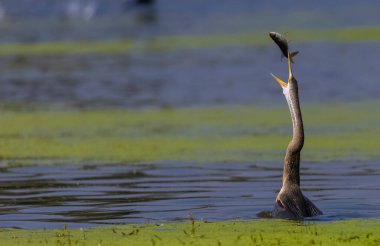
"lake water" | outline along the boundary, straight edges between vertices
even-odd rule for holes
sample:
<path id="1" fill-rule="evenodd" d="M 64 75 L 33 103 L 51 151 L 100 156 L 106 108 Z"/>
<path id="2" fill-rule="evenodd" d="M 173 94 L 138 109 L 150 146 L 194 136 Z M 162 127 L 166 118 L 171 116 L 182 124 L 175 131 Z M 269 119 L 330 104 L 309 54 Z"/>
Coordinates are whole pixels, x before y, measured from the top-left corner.
<path id="1" fill-rule="evenodd" d="M 244 104 L 285 104 L 280 87 L 270 75 L 271 72 L 283 79 L 287 78 L 287 66 L 284 59 L 281 63 L 280 51 L 273 43 L 269 45 L 262 47 L 232 47 L 191 50 L 173 50 L 168 52 L 132 54 L 104 55 L 35 56 L 27 57 L 0 57 L 0 98 L 4 102 L 27 104 L 54 104 L 75 107 L 98 108 L 121 107 L 163 107 L 206 106 Z M 380 94 L 380 86 L 378 86 L 378 55 L 380 51 L 380 45 L 376 43 L 343 44 L 333 43 L 313 43 L 295 45 L 300 54 L 295 58 L 294 74 L 299 83 L 300 98 L 301 102 L 347 102 L 378 99 Z"/>
<path id="2" fill-rule="evenodd" d="M 199 49 L 176 49 L 163 52 L 152 52 L 143 48 L 138 53 L 73 55 L 9 56 L 0 56 L 0 101 L 25 105 L 36 104 L 61 105 L 80 108 L 139 107 L 167 107 L 200 106 L 231 104 L 253 104 L 284 103 L 280 89 L 271 76 L 271 72 L 282 78 L 287 76 L 285 60 L 281 61 L 280 51 L 268 36 L 268 44 L 258 46 L 246 46 L 210 47 Z M 298 2 L 237 0 L 191 0 L 185 1 L 157 0 L 155 8 L 158 18 L 150 22 L 140 22 L 136 20 L 137 10 L 123 11 L 124 0 L 107 1 L 103 0 L 79 0 L 65 1 L 39 0 L 39 5 L 32 0 L 8 1 L 0 5 L 4 10 L 5 16 L 0 22 L 0 42 L 36 43 L 54 41 L 94 41 L 127 39 L 145 41 L 163 36 L 230 35 L 245 33 L 260 33 L 267 37 L 267 31 L 320 28 L 325 29 L 361 26 L 380 26 L 377 9 L 372 1 L 338 1 Z M 303 44 L 293 40 L 291 30 L 287 35 L 291 42 L 291 48 L 301 52 L 295 59 L 294 74 L 299 82 L 301 100 L 305 102 L 354 101 L 378 99 L 380 88 L 378 84 L 378 57 L 380 46 L 377 42 L 369 43 L 324 43 L 318 42 Z M 88 4 L 97 7 L 94 16 L 87 20 L 79 16 L 70 16 L 67 12 L 72 4 L 83 10 Z"/>
<path id="3" fill-rule="evenodd" d="M 187 220 L 190 212 L 195 219 L 214 221 L 232 219 L 256 219 L 259 212 L 270 210 L 281 184 L 282 163 L 260 163 L 256 164 L 230 163 L 204 165 L 188 163 L 161 163 L 132 166 L 116 165 L 67 165 L 0 168 L 0 227 L 33 228 L 59 228 L 66 224 L 70 227 L 86 227 L 109 224 L 141 222 L 162 223 Z M 209 47 L 201 49 L 178 49 L 161 52 L 142 51 L 137 53 L 40 56 L 0 56 L 0 97 L 2 103 L 29 105 L 62 105 L 77 108 L 104 108 L 175 107 L 246 104 L 286 104 L 280 89 L 270 75 L 271 71 L 283 79 L 287 77 L 285 60 L 281 62 L 280 52 L 268 37 L 268 44 L 260 46 Z M 289 3 L 285 1 L 219 0 L 157 1 L 154 20 L 142 22 L 138 19 L 139 12 L 122 10 L 123 0 L 72 1 L 50 0 L 23 0 L 17 1 L 3 0 L 0 6 L 0 42 L 36 43 L 54 41 L 97 41 L 127 39 L 143 41 L 162 36 L 234 34 L 267 32 L 281 29 L 338 28 L 357 26 L 379 26 L 378 4 L 371 1 L 322 1 Z M 301 44 L 294 40 L 290 45 L 301 53 L 295 58 L 294 74 L 298 81 L 301 101 L 314 103 L 333 101 L 347 102 L 378 99 L 380 94 L 378 61 L 379 43 L 316 43 Z M 329 221 L 354 218 L 380 218 L 380 167 L 375 163 L 348 162 L 302 163 L 302 185 L 304 192 L 325 214 L 312 220 Z M 76 4 L 79 9 L 89 6 L 96 9 L 93 16 L 68 13 L 70 6 L 64 4 Z"/>
<path id="4" fill-rule="evenodd" d="M 0 195 L 0 227 L 31 228 L 61 228 L 65 223 L 69 228 L 88 227 L 102 225 L 140 222 L 161 223 L 187 221 L 190 212 L 195 219 L 210 221 L 237 219 L 249 220 L 258 218 L 258 213 L 272 209 L 276 195 L 281 187 L 282 163 L 272 163 L 247 164 L 239 163 L 219 163 L 205 165 L 188 163 L 161 163 L 159 164 L 144 164 L 133 166 L 125 166 L 116 164 L 100 165 L 74 165 L 21 167 L 1 168 Z M 380 166 L 374 163 L 362 163 L 333 162 L 329 163 L 302 163 L 301 185 L 305 195 L 309 198 L 323 211 L 324 215 L 307 220 L 328 221 L 357 218 L 380 218 Z"/>

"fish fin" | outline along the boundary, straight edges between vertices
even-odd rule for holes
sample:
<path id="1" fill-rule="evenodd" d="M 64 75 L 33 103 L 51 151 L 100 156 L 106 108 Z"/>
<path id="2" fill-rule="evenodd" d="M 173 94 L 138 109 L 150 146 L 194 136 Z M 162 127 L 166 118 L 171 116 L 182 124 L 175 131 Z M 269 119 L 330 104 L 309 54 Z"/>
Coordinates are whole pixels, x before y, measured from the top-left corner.
<path id="1" fill-rule="evenodd" d="M 293 58 L 295 56 L 300 52 L 298 51 L 294 51 L 289 53 L 291 63 L 294 63 Z"/>

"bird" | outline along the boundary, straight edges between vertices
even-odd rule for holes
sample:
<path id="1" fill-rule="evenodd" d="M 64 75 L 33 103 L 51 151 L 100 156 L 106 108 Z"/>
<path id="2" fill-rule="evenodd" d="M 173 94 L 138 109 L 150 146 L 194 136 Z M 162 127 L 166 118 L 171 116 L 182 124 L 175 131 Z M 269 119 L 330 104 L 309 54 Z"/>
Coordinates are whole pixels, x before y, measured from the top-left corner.
<path id="1" fill-rule="evenodd" d="M 287 57 L 288 65 L 288 71 L 289 75 L 287 83 L 283 81 L 272 73 L 272 76 L 282 88 L 289 108 L 293 127 L 293 135 L 291 140 L 288 144 L 284 160 L 284 166 L 282 180 L 282 187 L 275 200 L 274 207 L 271 214 L 272 218 L 291 219 L 296 220 L 323 214 L 306 196 L 304 196 L 300 187 L 300 154 L 303 147 L 305 138 L 298 92 L 298 83 L 293 75 L 292 68 L 292 62 L 290 53 L 289 52 Z"/>

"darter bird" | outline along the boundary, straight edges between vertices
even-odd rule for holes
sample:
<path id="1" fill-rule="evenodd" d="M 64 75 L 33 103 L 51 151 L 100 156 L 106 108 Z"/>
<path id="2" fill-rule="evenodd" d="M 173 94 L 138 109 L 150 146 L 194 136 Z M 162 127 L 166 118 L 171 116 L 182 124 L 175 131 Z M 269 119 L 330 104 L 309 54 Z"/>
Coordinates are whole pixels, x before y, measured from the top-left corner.
<path id="1" fill-rule="evenodd" d="M 298 83 L 293 75 L 292 68 L 291 53 L 288 52 L 287 56 L 289 77 L 287 83 L 272 74 L 271 74 L 282 88 L 289 107 L 293 128 L 293 136 L 287 148 L 284 160 L 284 167 L 282 181 L 282 187 L 276 198 L 274 208 L 272 212 L 272 218 L 299 219 L 323 214 L 302 192 L 300 186 L 300 155 L 304 142 L 305 137 L 298 93 Z"/>

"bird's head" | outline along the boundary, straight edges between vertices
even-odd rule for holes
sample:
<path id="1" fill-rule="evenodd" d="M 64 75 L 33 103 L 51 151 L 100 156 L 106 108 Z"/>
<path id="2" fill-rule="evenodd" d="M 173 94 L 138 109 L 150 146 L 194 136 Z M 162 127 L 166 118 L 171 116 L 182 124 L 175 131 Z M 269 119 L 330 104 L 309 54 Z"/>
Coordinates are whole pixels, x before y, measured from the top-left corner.
<path id="1" fill-rule="evenodd" d="M 282 80 L 273 74 L 271 74 L 272 76 L 278 83 L 282 88 L 283 90 L 283 94 L 287 97 L 288 97 L 291 90 L 296 89 L 297 89 L 297 82 L 295 78 L 293 77 L 292 66 L 291 58 L 291 54 L 288 53 L 288 73 L 289 71 L 288 81 L 287 83 Z"/>

